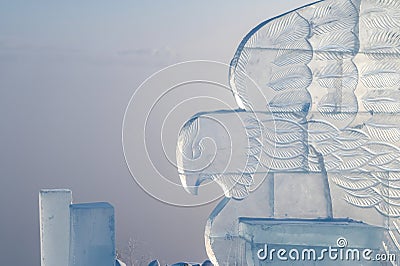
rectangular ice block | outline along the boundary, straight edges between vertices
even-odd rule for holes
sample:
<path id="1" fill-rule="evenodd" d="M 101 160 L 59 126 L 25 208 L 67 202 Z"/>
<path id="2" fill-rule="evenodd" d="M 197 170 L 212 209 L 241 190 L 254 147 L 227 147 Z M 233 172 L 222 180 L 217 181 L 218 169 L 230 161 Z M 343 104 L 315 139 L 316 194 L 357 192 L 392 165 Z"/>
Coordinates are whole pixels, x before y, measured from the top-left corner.
<path id="1" fill-rule="evenodd" d="M 72 201 L 72 194 L 70 190 L 66 189 L 42 189 L 39 194 L 40 228 L 41 266 L 68 266 L 69 252 L 70 215 L 69 206 Z"/>
<path id="2" fill-rule="evenodd" d="M 244 258 L 241 260 L 246 261 L 247 265 L 380 265 L 378 261 L 368 260 L 362 256 L 364 251 L 369 257 L 375 254 L 384 253 L 382 242 L 383 242 L 384 228 L 373 226 L 348 219 L 287 219 L 253 218 L 241 217 L 239 220 L 239 236 L 246 241 L 242 249 Z M 280 249 L 283 255 L 282 259 L 277 256 Z M 289 254 L 293 256 L 293 258 L 289 257 Z M 305 259 L 301 257 L 305 255 Z"/>
<path id="3" fill-rule="evenodd" d="M 115 244 L 115 233 L 114 210 L 113 206 L 108 203 L 102 202 L 98 203 L 70 204 L 70 221 L 71 226 L 70 241 L 70 253 L 69 266 L 114 266 L 116 261 Z"/>

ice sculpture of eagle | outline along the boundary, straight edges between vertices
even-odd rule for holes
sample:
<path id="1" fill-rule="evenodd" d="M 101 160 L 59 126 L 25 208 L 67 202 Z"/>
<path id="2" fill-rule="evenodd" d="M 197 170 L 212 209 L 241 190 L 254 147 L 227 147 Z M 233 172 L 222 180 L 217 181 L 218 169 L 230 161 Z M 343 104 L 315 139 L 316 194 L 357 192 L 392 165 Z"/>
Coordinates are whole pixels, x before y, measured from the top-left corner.
<path id="1" fill-rule="evenodd" d="M 237 229 L 237 218 L 241 216 L 310 218 L 317 217 L 349 217 L 388 229 L 387 242 L 383 243 L 385 249 L 398 251 L 400 235 L 400 14 L 400 0 L 325 0 L 311 4 L 266 21 L 254 28 L 241 42 L 232 60 L 229 75 L 230 86 L 239 108 L 233 112 L 219 112 L 197 115 L 190 119 L 181 130 L 177 147 L 178 170 L 183 185 L 190 192 L 195 193 L 202 180 L 212 179 L 224 189 L 225 197 L 212 213 L 207 223 L 205 236 L 208 255 L 215 265 L 235 265 Z M 238 145 L 229 148 L 232 142 L 224 140 L 221 124 L 214 121 L 228 121 L 230 116 L 239 116 L 242 122 L 243 133 L 235 132 Z M 203 141 L 208 138 L 215 139 L 215 146 L 212 152 L 207 151 Z M 253 186 L 256 175 L 262 176 L 262 185 Z"/>

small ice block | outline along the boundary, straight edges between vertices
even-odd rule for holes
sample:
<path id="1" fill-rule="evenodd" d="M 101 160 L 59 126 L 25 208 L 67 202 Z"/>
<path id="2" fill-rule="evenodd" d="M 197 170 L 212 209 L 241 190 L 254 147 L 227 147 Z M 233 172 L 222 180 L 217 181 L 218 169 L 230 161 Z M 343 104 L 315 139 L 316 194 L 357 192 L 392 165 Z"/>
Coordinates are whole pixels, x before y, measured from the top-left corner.
<path id="1" fill-rule="evenodd" d="M 115 242 L 115 233 L 114 210 L 113 206 L 108 203 L 101 202 L 97 203 L 70 204 L 70 221 L 71 226 L 70 241 L 70 253 L 69 266 L 114 266 L 116 261 Z"/>
<path id="2" fill-rule="evenodd" d="M 255 218 L 244 218 L 242 216 L 239 220 L 239 236 L 244 239 L 243 256 L 242 260 L 246 261 L 247 265 L 291 265 L 381 265 L 376 261 L 367 259 L 375 254 L 384 253 L 382 244 L 385 229 L 381 227 L 373 226 L 360 222 L 348 219 L 287 219 Z M 283 250 L 280 257 L 278 255 L 278 250 Z"/>
<path id="3" fill-rule="evenodd" d="M 66 189 L 44 189 L 39 192 L 40 232 L 41 266 L 54 266 L 52 265 L 64 266 L 68 266 L 69 250 L 69 235 L 70 229 L 69 206 L 72 201 L 72 194 L 70 190 Z"/>

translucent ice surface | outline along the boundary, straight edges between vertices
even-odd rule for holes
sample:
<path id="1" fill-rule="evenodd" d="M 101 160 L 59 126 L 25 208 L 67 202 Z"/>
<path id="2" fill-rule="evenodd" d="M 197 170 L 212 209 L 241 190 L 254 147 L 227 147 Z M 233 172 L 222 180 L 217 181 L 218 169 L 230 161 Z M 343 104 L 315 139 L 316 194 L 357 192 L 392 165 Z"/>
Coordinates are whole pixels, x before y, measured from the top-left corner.
<path id="1" fill-rule="evenodd" d="M 115 246 L 115 232 L 114 209 L 109 203 L 100 203 L 92 203 L 74 204 L 70 205 L 71 232 L 70 237 L 70 247 L 69 266 L 87 266 L 91 265 L 102 266 L 114 266 L 116 261 Z"/>
<path id="2" fill-rule="evenodd" d="M 238 106 L 236 111 L 217 111 L 195 115 L 182 127 L 177 144 L 177 159 L 179 175 L 185 189 L 192 194 L 200 193 L 206 180 L 212 180 L 221 186 L 225 197 L 209 217 L 205 233 L 206 247 L 209 257 L 215 265 L 243 265 L 243 259 L 254 255 L 254 238 L 247 238 L 239 231 L 239 217 L 245 217 L 251 226 L 244 230 L 259 230 L 265 243 L 275 237 L 268 228 L 273 224 L 274 229 L 294 231 L 283 236 L 278 245 L 292 245 L 290 237 L 295 231 L 314 230 L 311 235 L 304 236 L 303 246 L 319 246 L 329 230 L 337 239 L 346 233 L 351 243 L 364 243 L 363 248 L 377 249 L 398 255 L 400 248 L 400 43 L 400 2 L 396 0 L 322 0 L 262 22 L 245 36 L 232 59 L 229 76 L 230 86 Z M 262 265 L 266 261 L 245 260 L 250 265 Z M 335 223 L 348 217 L 361 222 Z M 267 219 L 262 226 L 252 222 L 262 218 Z M 363 229 L 366 235 L 356 233 Z M 304 265 L 315 265 L 311 262 Z"/>
<path id="3" fill-rule="evenodd" d="M 41 266 L 49 266 L 53 265 L 68 266 L 69 250 L 70 217 L 69 206 L 72 201 L 72 194 L 70 190 L 64 189 L 45 189 L 40 191 L 39 197 L 40 213 L 40 220 Z"/>
<path id="4" fill-rule="evenodd" d="M 381 262 L 373 261 L 374 254 L 385 254 L 382 245 L 382 241 L 384 241 L 384 229 L 380 227 L 370 226 L 366 224 L 346 219 L 312 219 L 308 220 L 286 219 L 269 219 L 239 218 L 239 234 L 245 243 L 242 246 L 242 265 L 333 265 L 382 265 Z"/>

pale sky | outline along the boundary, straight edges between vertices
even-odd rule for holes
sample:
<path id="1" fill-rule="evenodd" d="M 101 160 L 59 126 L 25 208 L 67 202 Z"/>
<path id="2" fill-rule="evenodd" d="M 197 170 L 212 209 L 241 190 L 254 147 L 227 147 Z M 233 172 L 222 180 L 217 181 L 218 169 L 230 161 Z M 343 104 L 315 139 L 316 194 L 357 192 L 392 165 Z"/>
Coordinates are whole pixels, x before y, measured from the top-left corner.
<path id="1" fill-rule="evenodd" d="M 2 265 L 40 265 L 39 240 L 38 195 L 40 188 L 71 188 L 75 202 L 108 201 L 116 208 L 117 246 L 120 250 L 127 246 L 128 239 L 132 237 L 136 244 L 137 260 L 142 257 L 161 260 L 166 263 L 188 260 L 201 262 L 206 259 L 203 236 L 205 222 L 215 203 L 196 208 L 185 208 L 168 205 L 149 196 L 134 182 L 125 164 L 121 142 L 121 130 L 124 111 L 133 92 L 151 74 L 171 64 L 187 60 L 204 59 L 218 61 L 228 64 L 242 38 L 255 26 L 262 21 L 308 3 L 306 0 L 222 1 L 112 1 L 44 1 L 0 0 L 0 121 L 1 125 L 0 152 L 0 186 L 3 191 L 0 195 L 1 224 L 0 229 L 0 256 Z"/>

